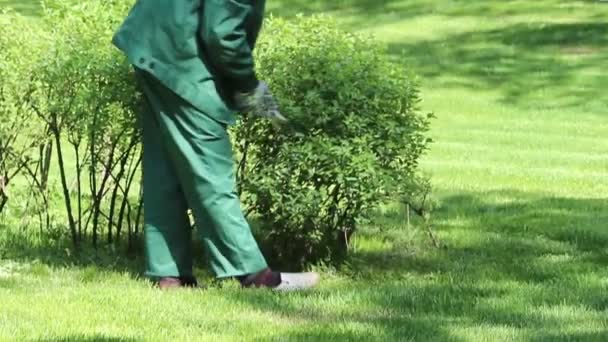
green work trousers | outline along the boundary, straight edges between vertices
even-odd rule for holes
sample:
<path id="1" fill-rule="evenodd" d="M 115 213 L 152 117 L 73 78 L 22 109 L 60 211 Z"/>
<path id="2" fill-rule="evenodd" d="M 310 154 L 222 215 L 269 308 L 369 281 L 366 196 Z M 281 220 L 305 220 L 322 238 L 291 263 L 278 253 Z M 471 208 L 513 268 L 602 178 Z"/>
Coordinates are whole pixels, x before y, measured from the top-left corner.
<path id="1" fill-rule="evenodd" d="M 234 277 L 261 271 L 268 266 L 254 238 L 242 211 L 236 189 L 232 148 L 226 125 L 216 121 L 187 102 L 144 71 L 135 70 L 147 104 L 140 118 L 143 131 L 144 234 L 147 264 L 146 275 L 151 278 L 192 276 L 192 230 L 187 213 L 188 208 L 192 209 L 199 235 L 208 255 L 212 270 L 218 278 Z"/>

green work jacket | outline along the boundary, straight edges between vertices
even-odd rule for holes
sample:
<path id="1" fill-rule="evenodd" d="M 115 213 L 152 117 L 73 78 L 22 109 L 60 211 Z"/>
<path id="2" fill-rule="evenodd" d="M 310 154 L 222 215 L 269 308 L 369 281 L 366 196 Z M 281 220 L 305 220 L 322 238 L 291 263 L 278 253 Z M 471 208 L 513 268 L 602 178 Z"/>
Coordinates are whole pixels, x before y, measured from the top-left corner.
<path id="1" fill-rule="evenodd" d="M 248 91 L 254 89 L 258 83 L 254 69 L 254 63 L 252 53 L 263 20 L 265 0 L 138 0 L 113 38 L 114 45 L 124 52 L 134 66 L 148 72 L 177 94 L 202 111 L 219 121 L 232 124 L 235 120 L 232 100 L 236 91 Z"/>

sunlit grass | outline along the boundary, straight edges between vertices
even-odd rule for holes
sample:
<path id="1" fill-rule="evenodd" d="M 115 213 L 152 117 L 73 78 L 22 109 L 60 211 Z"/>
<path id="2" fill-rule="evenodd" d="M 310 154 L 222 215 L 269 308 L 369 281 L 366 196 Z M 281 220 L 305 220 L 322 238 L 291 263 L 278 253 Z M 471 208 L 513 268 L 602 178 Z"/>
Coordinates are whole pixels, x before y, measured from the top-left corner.
<path id="1" fill-rule="evenodd" d="M 387 44 L 394 59 L 411 67 L 420 75 L 424 110 L 436 112 L 431 134 L 435 141 L 421 166 L 431 176 L 440 206 L 433 216 L 433 227 L 444 247 L 436 249 L 415 221 L 409 228 L 402 210 L 388 209 L 359 234 L 353 244 L 354 254 L 348 265 L 339 271 L 322 269 L 325 283 L 312 293 L 284 295 L 238 290 L 233 282 L 214 284 L 205 270 L 196 270 L 211 289 L 162 293 L 140 277 L 141 260 L 117 259 L 110 250 L 75 260 L 66 253 L 64 244 L 18 231 L 14 226 L 0 228 L 0 248 L 0 340 L 90 341 L 149 340 L 225 340 L 496 341 L 608 341 L 608 157 L 608 125 L 604 91 L 608 86 L 604 71 L 608 31 L 600 21 L 608 15 L 608 6 L 595 1 L 387 1 L 357 0 L 329 1 L 269 1 L 270 12 L 288 17 L 298 12 L 326 11 L 339 17 L 346 28 L 372 33 Z M 0 1 L 2 8 L 9 3 L 31 15 L 37 12 L 31 2 Z"/>

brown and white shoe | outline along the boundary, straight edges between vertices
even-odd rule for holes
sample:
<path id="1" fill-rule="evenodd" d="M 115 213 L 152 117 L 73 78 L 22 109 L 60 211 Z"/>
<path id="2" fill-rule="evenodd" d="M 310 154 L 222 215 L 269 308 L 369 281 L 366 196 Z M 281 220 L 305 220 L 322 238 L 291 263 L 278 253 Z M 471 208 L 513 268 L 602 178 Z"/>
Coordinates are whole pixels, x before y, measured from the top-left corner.
<path id="1" fill-rule="evenodd" d="M 284 292 L 288 292 L 306 290 L 314 288 L 319 284 L 320 280 L 320 274 L 313 272 L 307 272 L 303 273 L 280 273 L 281 277 L 281 283 L 273 289 L 273 290 Z"/>
<path id="2" fill-rule="evenodd" d="M 304 273 L 286 273 L 276 272 L 269 269 L 262 270 L 264 271 L 240 278 L 241 284 L 244 288 L 269 288 L 277 291 L 286 292 L 298 291 L 311 289 L 317 286 L 320 281 L 320 276 L 316 273 L 312 272 Z"/>

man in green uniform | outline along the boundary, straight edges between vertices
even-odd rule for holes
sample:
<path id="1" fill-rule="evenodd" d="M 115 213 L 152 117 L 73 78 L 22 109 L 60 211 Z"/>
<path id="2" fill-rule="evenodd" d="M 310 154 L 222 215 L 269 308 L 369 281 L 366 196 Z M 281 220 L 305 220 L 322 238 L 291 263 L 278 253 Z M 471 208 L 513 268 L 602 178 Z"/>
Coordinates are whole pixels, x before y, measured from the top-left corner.
<path id="1" fill-rule="evenodd" d="M 196 281 L 192 275 L 191 230 L 186 209 L 192 209 L 203 242 L 209 255 L 212 269 L 218 278 L 238 278 L 244 287 L 265 287 L 283 290 L 309 289 L 318 283 L 319 277 L 314 273 L 281 273 L 270 270 L 243 215 L 235 189 L 234 164 L 227 126 L 235 122 L 235 111 L 278 121 L 285 121 L 267 85 L 256 77 L 252 52 L 262 24 L 265 0 L 138 0 L 112 41 L 127 57 L 134 66 L 147 103 L 147 109 L 142 115 L 144 156 L 143 167 L 147 276 L 157 281 L 161 288 L 193 285 Z"/>

